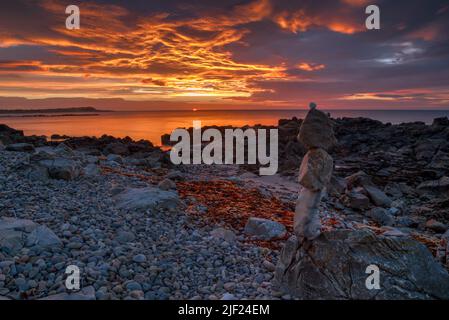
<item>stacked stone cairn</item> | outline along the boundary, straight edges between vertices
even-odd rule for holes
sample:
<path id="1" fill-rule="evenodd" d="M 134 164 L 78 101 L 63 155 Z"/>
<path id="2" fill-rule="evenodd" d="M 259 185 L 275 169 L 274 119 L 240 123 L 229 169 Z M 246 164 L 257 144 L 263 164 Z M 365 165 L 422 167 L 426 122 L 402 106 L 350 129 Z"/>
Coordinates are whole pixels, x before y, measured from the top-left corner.
<path id="1" fill-rule="evenodd" d="M 311 103 L 309 111 L 301 126 L 298 139 L 308 150 L 301 163 L 299 175 L 299 182 L 301 187 L 295 211 L 294 222 L 294 231 L 298 239 L 303 239 L 312 240 L 316 238 L 320 235 L 321 226 L 318 207 L 327 186 L 331 178 L 334 164 L 333 159 L 328 153 L 329 150 L 336 142 L 333 129 L 334 123 L 324 112 L 317 110 L 316 103 Z"/>

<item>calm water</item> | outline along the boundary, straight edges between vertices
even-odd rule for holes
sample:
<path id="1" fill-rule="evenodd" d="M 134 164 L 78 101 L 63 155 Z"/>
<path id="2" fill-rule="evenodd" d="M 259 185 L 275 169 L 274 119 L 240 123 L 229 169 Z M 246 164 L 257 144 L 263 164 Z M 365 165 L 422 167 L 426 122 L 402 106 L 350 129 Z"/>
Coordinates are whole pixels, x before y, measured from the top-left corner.
<path id="1" fill-rule="evenodd" d="M 230 125 L 237 126 L 261 124 L 268 125 L 275 125 L 280 118 L 304 117 L 307 111 L 303 110 L 256 110 L 246 111 L 240 110 L 218 111 L 169 111 L 125 112 L 102 113 L 97 116 L 44 117 L 0 117 L 0 123 L 4 123 L 14 128 L 22 130 L 28 135 L 32 134 L 49 136 L 56 133 L 72 136 L 99 136 L 106 134 L 121 137 L 129 136 L 135 139 L 146 139 L 160 145 L 160 136 L 164 133 L 169 133 L 177 127 L 192 127 L 192 120 L 201 120 L 203 125 Z M 385 122 L 396 123 L 419 121 L 430 123 L 435 117 L 449 116 L 449 111 L 417 111 L 351 110 L 331 110 L 331 114 L 333 118 L 346 117 L 367 117 Z"/>

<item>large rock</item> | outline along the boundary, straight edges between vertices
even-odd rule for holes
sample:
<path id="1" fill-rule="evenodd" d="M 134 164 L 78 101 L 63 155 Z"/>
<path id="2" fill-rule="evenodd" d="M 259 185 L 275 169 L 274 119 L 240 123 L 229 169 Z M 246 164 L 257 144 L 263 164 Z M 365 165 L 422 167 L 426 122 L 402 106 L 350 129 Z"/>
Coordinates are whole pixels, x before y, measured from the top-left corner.
<path id="1" fill-rule="evenodd" d="M 80 175 L 81 170 L 78 163 L 72 159 L 60 158 L 53 159 L 48 159 L 40 161 L 39 164 L 47 169 L 50 177 L 54 179 L 70 180 L 74 179 Z"/>
<path id="2" fill-rule="evenodd" d="M 39 226 L 38 226 L 28 235 L 26 243 L 27 246 L 52 247 L 56 246 L 62 246 L 62 242 L 61 241 L 54 232 L 45 226 L 41 225 Z"/>
<path id="3" fill-rule="evenodd" d="M 24 152 L 34 152 L 35 149 L 33 145 L 28 143 L 14 143 L 16 144 L 11 144 L 5 147 L 7 151 Z"/>
<path id="4" fill-rule="evenodd" d="M 386 209 L 378 207 L 376 207 L 366 212 L 365 215 L 369 217 L 382 226 L 392 226 L 395 222 L 393 217 Z"/>
<path id="5" fill-rule="evenodd" d="M 353 190 L 344 195 L 343 200 L 346 205 L 352 209 L 361 210 L 367 209 L 370 205 L 370 201 L 369 198 L 362 193 L 357 190 Z"/>
<path id="6" fill-rule="evenodd" d="M 332 146 L 336 144 L 336 141 L 333 128 L 334 124 L 332 120 L 323 112 L 318 110 L 311 106 L 311 110 L 309 111 L 300 128 L 298 139 L 301 143 L 305 145 L 307 149 L 320 148 L 327 150 L 329 150 Z"/>
<path id="7" fill-rule="evenodd" d="M 305 155 L 302 161 L 299 174 L 299 183 L 306 188 L 310 190 L 315 191 L 323 190 L 329 183 L 332 175 L 333 165 L 333 159 L 325 150 L 321 149 L 312 149 Z"/>
<path id="8" fill-rule="evenodd" d="M 0 250 L 8 254 L 14 255 L 24 247 L 36 246 L 42 248 L 60 247 L 62 244 L 61 240 L 54 234 L 54 232 L 45 226 L 37 224 L 30 220 L 20 219 L 6 217 L 0 219 Z"/>
<path id="9" fill-rule="evenodd" d="M 449 177 L 445 176 L 438 180 L 426 181 L 422 183 L 418 186 L 418 190 L 430 191 L 437 192 L 442 192 L 449 191 Z"/>
<path id="10" fill-rule="evenodd" d="M 247 222 L 245 226 L 245 233 L 258 239 L 265 240 L 270 240 L 284 237 L 286 234 L 286 229 L 284 225 L 280 223 L 271 220 L 260 218 L 250 217 Z"/>
<path id="11" fill-rule="evenodd" d="M 130 188 L 119 194 L 115 198 L 118 208 L 127 210 L 156 211 L 160 209 L 173 209 L 180 205 L 180 200 L 176 191 L 166 191 L 159 188 L 151 187 L 145 188 Z"/>
<path id="12" fill-rule="evenodd" d="M 364 188 L 368 196 L 373 203 L 377 206 L 383 207 L 387 207 L 387 208 L 391 206 L 392 200 L 382 191 L 376 187 L 372 185 L 365 185 Z"/>
<path id="13" fill-rule="evenodd" d="M 289 238 L 283 249 L 275 273 L 274 283 L 281 291 L 303 299 L 449 299 L 449 273 L 435 259 L 427 248 L 422 244 L 412 239 L 405 237 L 397 237 L 377 236 L 369 230 L 335 230 L 324 233 L 313 241 L 307 241 L 300 244 L 296 237 Z M 376 265 L 380 271 L 380 289 L 368 290 L 365 283 L 370 274 L 365 273 L 369 265 Z"/>

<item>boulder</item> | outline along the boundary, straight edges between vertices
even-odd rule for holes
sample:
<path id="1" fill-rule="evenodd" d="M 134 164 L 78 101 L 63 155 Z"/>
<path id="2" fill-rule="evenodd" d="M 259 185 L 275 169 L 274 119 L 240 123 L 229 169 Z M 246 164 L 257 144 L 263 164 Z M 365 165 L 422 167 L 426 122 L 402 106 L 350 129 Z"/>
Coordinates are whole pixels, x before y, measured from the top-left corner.
<path id="1" fill-rule="evenodd" d="M 370 201 L 369 198 L 362 193 L 357 191 L 358 190 L 354 190 L 352 191 L 351 191 L 346 194 L 345 195 L 343 199 L 345 204 L 352 209 L 361 210 L 367 209 L 370 205 Z"/>
<path id="2" fill-rule="evenodd" d="M 54 234 L 54 232 L 45 226 L 37 224 L 30 220 L 5 217 L 0 219 L 0 250 L 8 254 L 14 254 L 21 250 L 24 247 L 37 246 L 43 248 L 60 247 L 62 244 L 61 240 Z"/>
<path id="3" fill-rule="evenodd" d="M 36 246 L 48 248 L 49 247 L 55 247 L 62 246 L 62 242 L 56 235 L 53 231 L 45 226 L 41 225 L 35 228 L 27 237 L 26 246 Z"/>
<path id="4" fill-rule="evenodd" d="M 55 154 L 60 156 L 63 157 L 67 157 L 74 156 L 74 151 L 68 146 L 64 143 L 60 143 L 56 148 L 55 146 L 54 152 Z"/>
<path id="5" fill-rule="evenodd" d="M 438 180 L 436 180 L 426 181 L 420 184 L 417 188 L 420 192 L 421 191 L 444 192 L 449 190 L 449 177 L 445 176 L 444 176 Z"/>
<path id="6" fill-rule="evenodd" d="M 376 187 L 371 185 L 366 185 L 362 188 L 364 188 L 368 196 L 373 203 L 377 206 L 385 207 L 387 208 L 391 206 L 392 200 L 382 191 Z"/>
<path id="7" fill-rule="evenodd" d="M 127 145 L 123 143 L 119 142 L 114 142 L 109 144 L 103 149 L 104 153 L 109 154 L 114 154 L 124 156 L 129 155 L 130 153 Z"/>
<path id="8" fill-rule="evenodd" d="M 83 175 L 88 177 L 92 177 L 100 175 L 101 171 L 97 164 L 92 163 L 88 163 L 83 169 Z"/>
<path id="9" fill-rule="evenodd" d="M 270 240 L 279 238 L 283 238 L 286 234 L 286 229 L 284 225 L 280 223 L 271 220 L 260 218 L 250 217 L 247 222 L 244 229 L 246 234 L 254 237 L 261 240 Z"/>
<path id="10" fill-rule="evenodd" d="M 315 191 L 323 190 L 329 183 L 332 175 L 333 167 L 333 159 L 325 150 L 321 149 L 312 149 L 305 155 L 302 161 L 299 174 L 299 183 L 306 188 L 310 190 Z"/>
<path id="11" fill-rule="evenodd" d="M 71 159 L 61 158 L 56 158 L 54 159 L 49 159 L 40 161 L 39 164 L 46 168 L 47 168 L 50 177 L 54 179 L 60 179 L 69 181 L 74 179 L 79 176 L 80 172 L 81 171 L 77 162 Z"/>
<path id="12" fill-rule="evenodd" d="M 115 162 L 119 164 L 123 164 L 124 161 L 123 160 L 122 156 L 121 156 L 117 154 L 110 154 L 108 155 L 106 160 L 109 162 Z"/>
<path id="13" fill-rule="evenodd" d="M 282 292 L 301 299 L 419 299 L 449 299 L 449 275 L 446 269 L 437 261 L 423 244 L 407 237 L 376 236 L 373 232 L 366 230 L 335 230 L 322 233 L 316 240 L 299 243 L 296 237 L 292 237 L 286 242 L 275 270 L 274 285 Z M 368 289 L 366 285 L 367 279 L 371 273 L 367 273 L 367 266 L 376 265 L 380 271 L 380 289 Z"/>
<path id="14" fill-rule="evenodd" d="M 394 223 L 394 219 L 392 215 L 385 209 L 384 208 L 376 207 L 366 212 L 365 215 L 369 217 L 382 226 L 392 226 Z"/>
<path id="15" fill-rule="evenodd" d="M 167 191 L 152 187 L 148 187 L 146 188 L 130 188 L 115 196 L 117 207 L 124 210 L 157 211 L 160 209 L 173 209 L 181 204 L 178 194 L 174 191 Z"/>
<path id="16" fill-rule="evenodd" d="M 373 183 L 371 177 L 364 172 L 362 171 L 358 171 L 357 173 L 353 174 L 352 175 L 345 178 L 347 185 L 347 189 L 352 189 L 358 187 L 364 187 L 368 185 L 373 185 Z"/>
<path id="17" fill-rule="evenodd" d="M 334 123 L 325 113 L 314 108 L 311 108 L 303 122 L 300 128 L 298 139 L 307 149 L 320 148 L 328 150 L 337 143 L 336 142 L 333 129 Z"/>
<path id="18" fill-rule="evenodd" d="M 16 143 L 14 144 L 10 144 L 6 146 L 6 150 L 8 151 L 21 152 L 34 152 L 35 150 L 34 146 L 32 144 L 26 143 Z"/>

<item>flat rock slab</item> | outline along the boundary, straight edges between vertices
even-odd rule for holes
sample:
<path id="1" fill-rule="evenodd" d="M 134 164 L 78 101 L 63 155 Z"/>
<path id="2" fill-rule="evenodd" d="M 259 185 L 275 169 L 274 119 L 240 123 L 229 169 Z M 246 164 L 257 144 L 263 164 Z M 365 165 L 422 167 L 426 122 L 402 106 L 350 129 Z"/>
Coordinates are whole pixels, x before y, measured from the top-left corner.
<path id="1" fill-rule="evenodd" d="M 307 241 L 300 244 L 296 237 L 290 237 L 282 251 L 280 259 L 276 267 L 274 283 L 280 290 L 302 299 L 449 299 L 449 274 L 424 245 L 408 237 L 399 237 L 377 236 L 369 230 L 337 230 L 322 233 L 318 238 L 311 242 Z M 365 283 L 370 274 L 365 273 L 369 265 L 376 265 L 380 271 L 380 289 L 369 290 Z"/>
<path id="2" fill-rule="evenodd" d="M 30 220 L 5 217 L 0 219 L 0 250 L 8 254 L 14 255 L 24 247 L 30 247 L 34 246 L 43 248 L 58 247 L 62 246 L 62 242 L 54 232 L 45 226 L 37 224 Z"/>
<path id="3" fill-rule="evenodd" d="M 7 151 L 24 152 L 33 152 L 35 149 L 33 145 L 32 144 L 24 143 L 18 143 L 14 144 L 11 144 L 5 147 Z"/>
<path id="4" fill-rule="evenodd" d="M 261 218 L 252 217 L 248 219 L 248 220 L 245 226 L 245 233 L 258 239 L 263 240 L 269 240 L 274 239 L 281 238 L 285 236 L 287 231 L 284 225 L 275 221 L 270 220 Z"/>
<path id="5" fill-rule="evenodd" d="M 171 191 L 161 190 L 160 188 L 152 187 L 145 188 L 130 188 L 114 197 L 118 208 L 128 210 L 139 210 L 144 211 L 148 210 L 171 209 L 175 208 L 181 203 L 177 191 Z"/>

